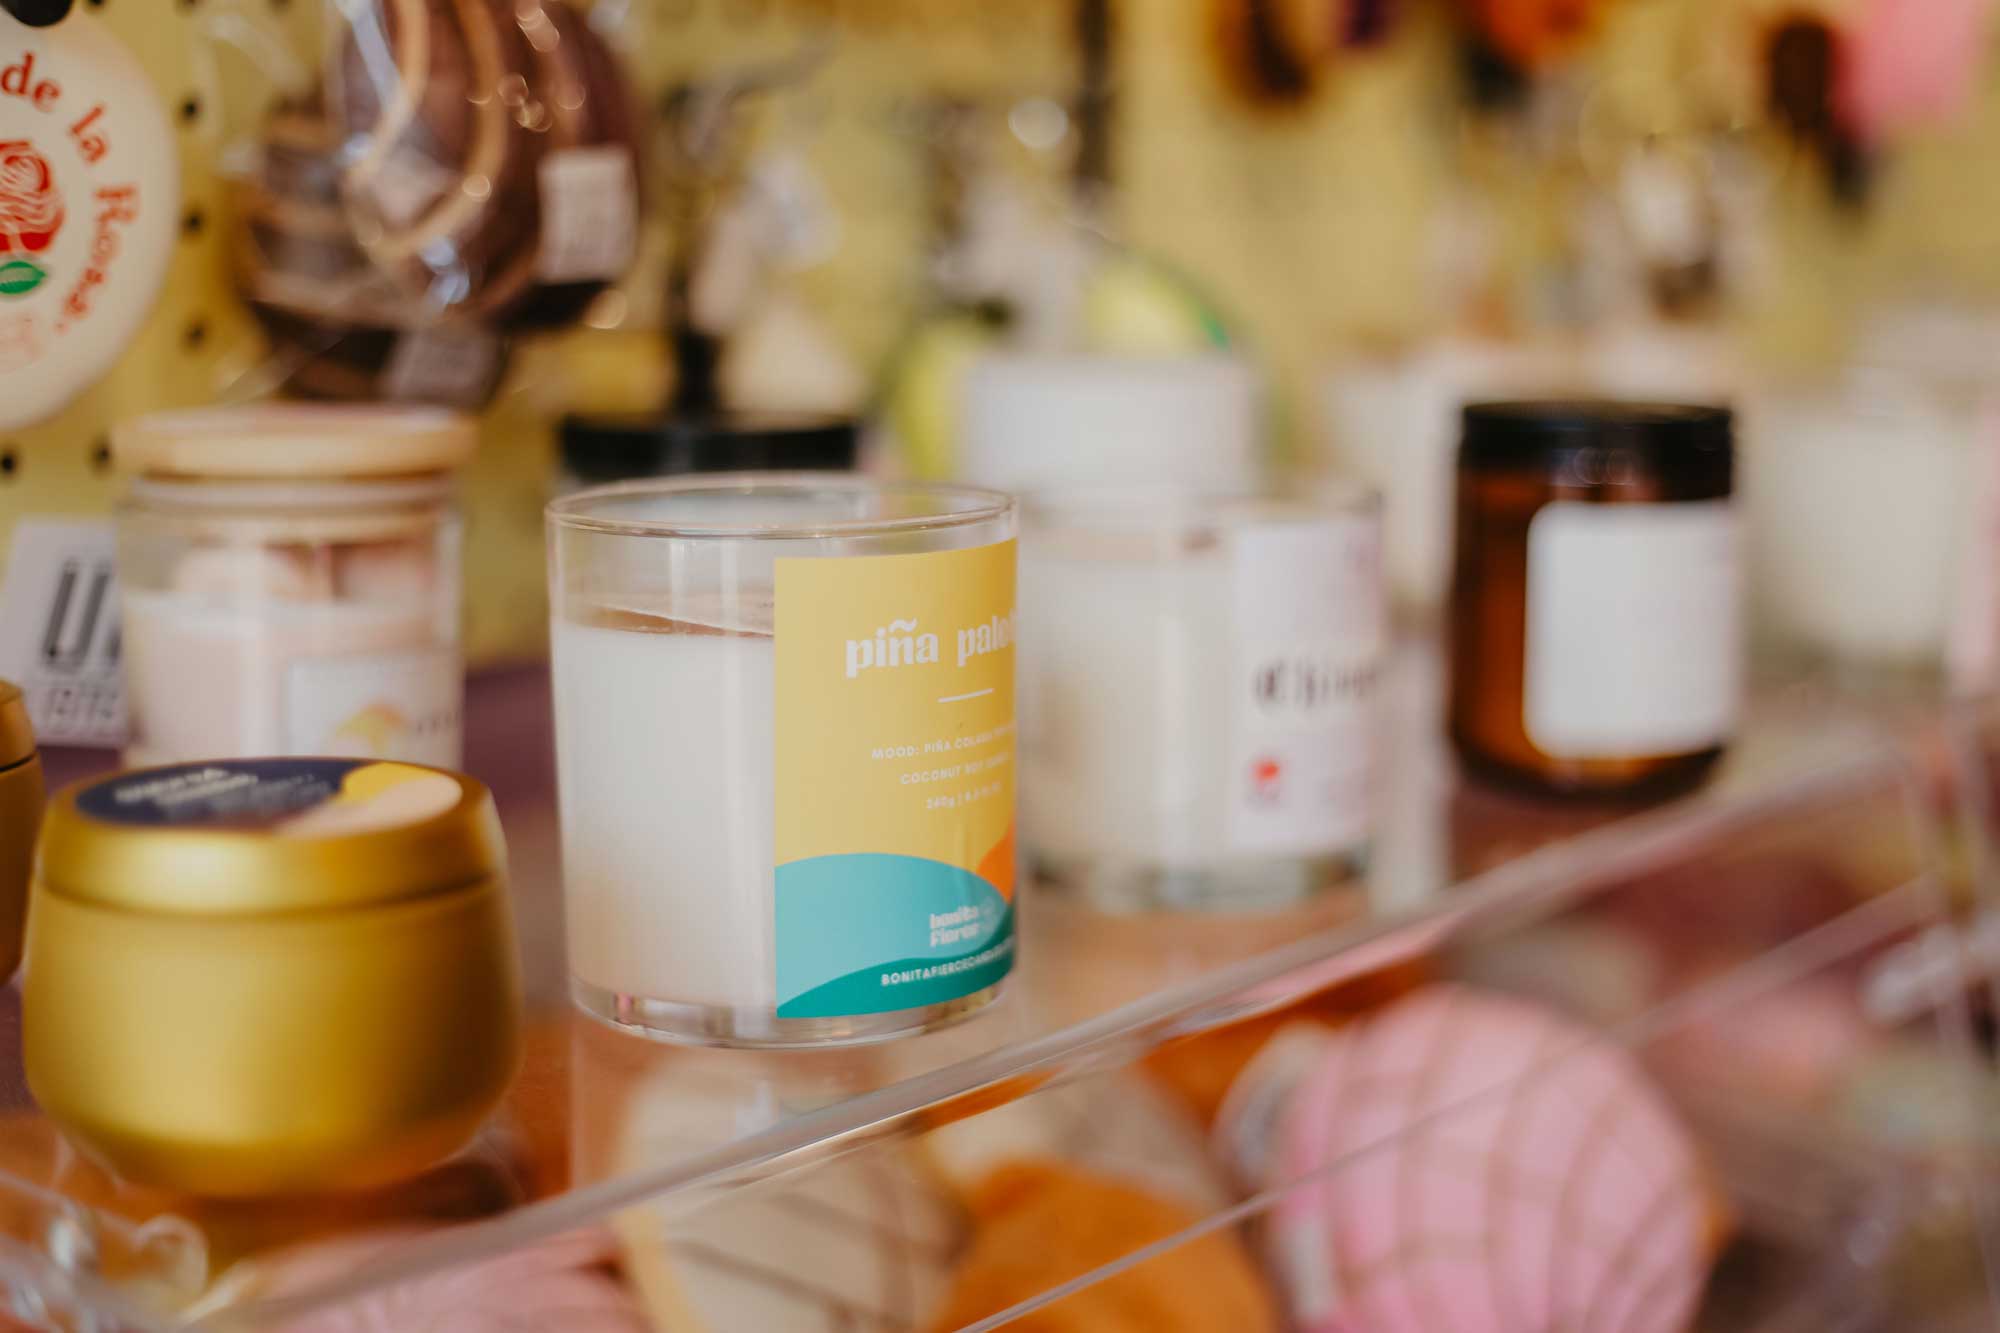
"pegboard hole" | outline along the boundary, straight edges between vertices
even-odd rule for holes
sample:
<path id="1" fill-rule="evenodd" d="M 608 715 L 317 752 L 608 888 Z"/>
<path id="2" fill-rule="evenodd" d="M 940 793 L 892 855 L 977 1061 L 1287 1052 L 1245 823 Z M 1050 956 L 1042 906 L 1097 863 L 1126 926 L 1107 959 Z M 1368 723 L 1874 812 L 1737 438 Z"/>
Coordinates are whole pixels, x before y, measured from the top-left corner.
<path id="1" fill-rule="evenodd" d="M 182 230 L 184 237 L 192 239 L 199 236 L 205 228 L 206 220 L 203 210 L 198 207 L 188 208 L 184 214 L 182 222 Z"/>
<path id="2" fill-rule="evenodd" d="M 197 318 L 187 324 L 183 332 L 183 342 L 186 349 L 191 352 L 197 351 L 205 345 L 208 335 L 208 327 L 205 320 Z"/>
<path id="3" fill-rule="evenodd" d="M 201 100 L 198 96 L 189 94 L 180 105 L 179 114 L 183 124 L 192 124 L 200 118 L 202 111 L 202 105 Z"/>
<path id="4" fill-rule="evenodd" d="M 100 475 L 111 471 L 112 459 L 112 450 L 108 438 L 100 437 L 94 445 L 90 455 L 90 465 L 92 470 Z"/>
<path id="5" fill-rule="evenodd" d="M 16 448 L 10 446 L 0 450 L 0 478 L 12 478 L 17 475 L 20 466 L 19 455 Z"/>

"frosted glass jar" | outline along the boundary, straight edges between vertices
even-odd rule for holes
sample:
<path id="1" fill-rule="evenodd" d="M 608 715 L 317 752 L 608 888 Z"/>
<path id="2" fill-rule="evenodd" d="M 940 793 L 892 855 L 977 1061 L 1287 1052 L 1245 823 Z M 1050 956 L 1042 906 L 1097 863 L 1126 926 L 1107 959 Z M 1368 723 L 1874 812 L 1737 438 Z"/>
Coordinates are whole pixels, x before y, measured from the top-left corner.
<path id="1" fill-rule="evenodd" d="M 1108 910 L 1259 909 L 1294 903 L 1348 880 L 1365 854 L 1372 825 L 1378 679 L 1386 638 L 1378 507 L 1372 497 L 1351 491 L 1336 505 L 1186 498 L 1125 492 L 1033 497 L 1025 505 L 1022 563 L 1023 669 L 1023 838 L 1038 882 Z"/>
<path id="2" fill-rule="evenodd" d="M 2000 419 L 1975 400 L 1895 372 L 1860 372 L 1818 385 L 1770 387 L 1751 397 L 1745 425 L 1743 494 L 1752 518 L 1755 597 L 1763 624 L 1782 645 L 1848 664 L 1929 672 L 1948 667 L 1959 680 L 1991 679 L 2000 542 Z"/>
<path id="3" fill-rule="evenodd" d="M 1241 357 L 1220 353 L 1172 356 L 1042 353 L 993 353 L 980 358 L 967 373 L 961 404 L 961 476 L 975 484 L 1021 493 L 1077 486 L 1138 484 L 1190 494 L 1255 494 L 1265 475 L 1263 395 L 1255 368 Z"/>
<path id="4" fill-rule="evenodd" d="M 646 1036 L 717 1045 L 800 1046 L 872 1040 L 935 1028 L 995 999 L 1012 966 L 1014 941 L 1014 503 L 1005 495 L 967 488 L 887 484 L 836 474 L 725 474 L 596 488 L 554 502 L 548 510 L 556 735 L 572 998 L 590 1015 Z"/>
<path id="5" fill-rule="evenodd" d="M 134 475 L 117 515 L 122 659 L 133 734 L 125 756 L 133 766 L 216 758 L 309 755 L 396 759 L 453 768 L 460 762 L 462 694 L 460 528 L 450 471 L 471 455 L 477 437 L 469 420 L 443 411 L 342 406 L 272 405 L 157 414 L 124 423 L 113 433 L 117 461 Z"/>

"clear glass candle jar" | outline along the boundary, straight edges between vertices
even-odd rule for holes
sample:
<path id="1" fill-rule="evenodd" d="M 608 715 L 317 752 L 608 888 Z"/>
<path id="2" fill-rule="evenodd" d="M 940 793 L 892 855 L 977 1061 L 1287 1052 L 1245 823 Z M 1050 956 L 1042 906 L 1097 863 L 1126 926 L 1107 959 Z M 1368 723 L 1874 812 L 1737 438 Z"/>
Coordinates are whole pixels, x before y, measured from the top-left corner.
<path id="1" fill-rule="evenodd" d="M 1738 721 L 1742 672 L 1741 579 L 1733 482 L 1733 416 L 1724 408 L 1603 402 L 1519 402 L 1469 405 L 1459 454 L 1455 570 L 1450 620 L 1450 732 L 1462 763 L 1475 772 L 1555 794 L 1626 796 L 1672 791 L 1698 781 L 1721 754 Z"/>
<path id="2" fill-rule="evenodd" d="M 1108 910 L 1257 909 L 1297 902 L 1351 879 L 1366 851 L 1371 827 L 1379 676 L 1386 644 L 1379 505 L 1359 491 L 1316 504 L 1103 492 L 1030 498 L 1025 507 L 1023 557 L 1023 835 L 1037 881 Z"/>
<path id="3" fill-rule="evenodd" d="M 619 485 L 581 492 L 549 506 L 553 678 L 572 994 L 586 1013 L 645 1035 L 710 1044 L 790 1046 L 870 1040 L 937 1027 L 995 998 L 1014 955 L 1014 504 L 1006 495 L 964 488 L 885 484 L 833 474 L 739 474 Z"/>
<path id="4" fill-rule="evenodd" d="M 134 475 L 118 514 L 118 561 L 125 682 L 133 732 L 126 759 L 134 766 L 206 758 L 307 755 L 393 758 L 454 768 L 460 760 L 462 694 L 460 526 L 451 471 L 470 456 L 477 438 L 470 420 L 444 411 L 340 406 L 270 405 L 157 414 L 124 423 L 113 433 L 117 461 Z"/>

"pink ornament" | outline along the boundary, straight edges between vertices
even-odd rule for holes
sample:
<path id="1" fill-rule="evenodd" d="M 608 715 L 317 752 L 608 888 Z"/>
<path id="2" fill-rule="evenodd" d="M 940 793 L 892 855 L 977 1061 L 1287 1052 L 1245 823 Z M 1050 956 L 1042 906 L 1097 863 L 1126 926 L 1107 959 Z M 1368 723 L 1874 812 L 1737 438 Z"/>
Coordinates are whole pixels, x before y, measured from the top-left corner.
<path id="1" fill-rule="evenodd" d="M 1976 88 L 1980 63 L 1990 45 L 1991 0 L 1862 0 L 1844 29 L 1834 97 L 1841 120 L 1864 143 L 1878 143 L 1898 131 L 1915 126 L 1952 120 L 1965 112 Z"/>
<path id="2" fill-rule="evenodd" d="M 1580 1026 L 1510 996 L 1439 984 L 1331 1034 L 1302 1066 L 1292 1057 L 1296 1080 L 1276 1115 L 1272 1183 L 1316 1177 L 1288 1195 L 1271 1222 L 1270 1239 L 1301 1327 L 1316 1333 L 1615 1333 L 1671 1333 L 1686 1327 L 1696 1307 L 1707 1267 L 1705 1195 L 1694 1147 L 1663 1099 L 1626 1051 Z"/>

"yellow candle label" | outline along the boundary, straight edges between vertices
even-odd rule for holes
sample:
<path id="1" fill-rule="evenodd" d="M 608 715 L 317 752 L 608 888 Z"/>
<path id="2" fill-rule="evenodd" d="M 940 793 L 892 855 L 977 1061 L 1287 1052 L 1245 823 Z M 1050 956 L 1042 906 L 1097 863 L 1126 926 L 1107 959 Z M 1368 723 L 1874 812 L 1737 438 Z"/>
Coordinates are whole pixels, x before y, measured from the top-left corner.
<path id="1" fill-rule="evenodd" d="M 911 1008 L 958 998 L 993 985 L 1011 969 L 1014 952 L 1015 668 L 1015 542 L 966 549 L 870 557 L 781 559 L 775 562 L 775 944 L 779 1017 L 847 1017 Z"/>

